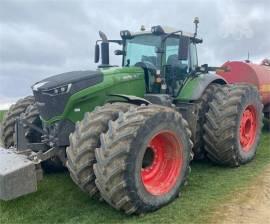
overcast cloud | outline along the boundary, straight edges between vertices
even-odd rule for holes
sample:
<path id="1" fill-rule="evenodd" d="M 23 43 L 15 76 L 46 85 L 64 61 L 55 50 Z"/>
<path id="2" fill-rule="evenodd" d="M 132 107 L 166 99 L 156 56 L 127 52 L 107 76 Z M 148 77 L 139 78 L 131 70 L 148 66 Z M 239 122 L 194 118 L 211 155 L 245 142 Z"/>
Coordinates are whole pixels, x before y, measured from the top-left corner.
<path id="1" fill-rule="evenodd" d="M 200 18 L 199 35 L 204 39 L 204 43 L 199 47 L 199 60 L 201 64 L 206 63 L 213 65 L 220 65 L 227 60 L 245 60 L 249 51 L 252 60 L 259 62 L 266 57 L 270 57 L 270 33 L 269 29 L 270 19 L 270 0 L 241 0 L 237 1 L 223 0 L 168 0 L 164 1 L 154 0 L 116 0 L 112 1 L 40 0 L 0 0 L 0 109 L 6 107 L 21 97 L 31 94 L 30 86 L 37 81 L 54 74 L 74 70 L 96 69 L 96 65 L 93 62 L 93 50 L 95 41 L 98 37 L 98 31 L 102 30 L 111 38 L 119 38 L 119 31 L 125 29 L 137 32 L 142 24 L 148 29 L 153 25 L 161 24 L 182 29 L 189 32 L 193 32 L 193 19 L 196 15 Z M 112 56 L 111 60 L 115 65 L 120 59 Z"/>

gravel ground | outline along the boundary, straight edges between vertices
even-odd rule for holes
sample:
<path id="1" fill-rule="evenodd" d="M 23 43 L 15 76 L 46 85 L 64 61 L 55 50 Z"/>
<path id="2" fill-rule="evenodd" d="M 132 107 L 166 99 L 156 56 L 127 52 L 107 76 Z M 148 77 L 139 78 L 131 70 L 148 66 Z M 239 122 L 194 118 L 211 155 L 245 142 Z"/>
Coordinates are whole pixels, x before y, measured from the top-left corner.
<path id="1" fill-rule="evenodd" d="M 231 201 L 223 205 L 217 210 L 211 223 L 234 224 L 265 224 L 270 223 L 270 166 L 268 166 L 264 172 L 249 186 L 245 189 L 236 193 Z"/>

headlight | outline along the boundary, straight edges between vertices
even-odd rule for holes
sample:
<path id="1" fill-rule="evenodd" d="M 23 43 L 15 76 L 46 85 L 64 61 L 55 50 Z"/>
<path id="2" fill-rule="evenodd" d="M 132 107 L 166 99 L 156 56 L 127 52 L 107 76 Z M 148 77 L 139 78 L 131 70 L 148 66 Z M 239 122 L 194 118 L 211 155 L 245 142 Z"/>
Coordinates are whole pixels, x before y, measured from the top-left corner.
<path id="1" fill-rule="evenodd" d="M 65 94 L 69 92 L 71 88 L 72 84 L 68 84 L 68 85 L 61 86 L 48 90 L 42 91 L 42 93 L 53 96 L 56 95 Z"/>

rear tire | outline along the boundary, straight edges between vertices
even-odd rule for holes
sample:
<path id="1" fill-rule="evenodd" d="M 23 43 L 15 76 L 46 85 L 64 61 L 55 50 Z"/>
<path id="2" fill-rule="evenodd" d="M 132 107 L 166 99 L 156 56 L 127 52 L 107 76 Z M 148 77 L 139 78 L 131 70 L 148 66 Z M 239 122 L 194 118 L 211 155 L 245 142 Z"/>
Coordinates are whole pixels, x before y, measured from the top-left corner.
<path id="1" fill-rule="evenodd" d="M 205 114 L 208 112 L 209 108 L 209 104 L 212 100 L 215 92 L 220 85 L 215 83 L 213 83 L 208 86 L 205 90 L 200 99 L 198 105 L 198 121 L 196 127 L 196 129 L 195 138 L 193 139 L 194 143 L 193 151 L 194 153 L 194 159 L 197 160 L 201 160 L 205 158 L 205 154 L 206 154 L 204 147 L 204 143 L 203 136 L 204 133 L 203 126 L 205 123 L 206 117 L 205 119 Z"/>
<path id="2" fill-rule="evenodd" d="M 81 190 L 88 193 L 91 197 L 95 196 L 99 197 L 99 192 L 95 184 L 95 175 L 93 171 L 93 165 L 96 161 L 95 156 L 95 149 L 100 147 L 100 134 L 108 130 L 108 121 L 117 119 L 117 118 L 120 111 L 127 111 L 129 107 L 135 107 L 127 103 L 115 103 L 111 104 L 106 104 L 101 107 L 97 107 L 93 112 L 89 112 L 85 114 L 84 119 L 76 124 L 76 128 L 73 134 L 70 135 L 70 145 L 66 150 L 68 159 L 66 165 L 70 173 L 70 175 L 75 184 L 79 186 Z"/>
<path id="3" fill-rule="evenodd" d="M 269 132 L 270 130 L 270 112 L 265 112 L 264 115 L 264 129 Z"/>
<path id="4" fill-rule="evenodd" d="M 188 128 L 187 122 L 182 118 L 181 114 L 170 108 L 154 105 L 145 106 L 144 105 L 131 109 L 125 113 L 121 113 L 115 122 L 109 121 L 109 131 L 101 135 L 101 148 L 95 150 L 97 162 L 94 166 L 94 171 L 96 175 L 96 184 L 101 193 L 102 197 L 111 205 L 115 208 L 124 211 L 128 214 L 137 213 L 137 214 L 144 213 L 156 210 L 174 200 L 178 195 L 187 178 L 189 171 L 189 165 L 193 155 L 191 150 L 192 144 L 190 138 L 191 132 Z M 148 153 L 149 149 L 153 153 Z"/>
<path id="5" fill-rule="evenodd" d="M 22 115 L 26 110 L 28 106 L 34 104 L 34 97 L 32 96 L 28 96 L 20 100 L 10 107 L 9 111 L 6 113 L 3 119 L 2 126 L 2 132 L 1 130 L 2 136 L 1 135 L 2 142 L 5 148 L 9 148 L 13 146 L 14 146 L 14 139 L 15 127 L 16 119 Z"/>
<path id="6" fill-rule="evenodd" d="M 262 110 L 263 108 L 258 91 L 253 85 L 237 84 L 235 85 L 229 85 L 221 86 L 216 92 L 213 100 L 210 104 L 210 109 L 206 116 L 206 122 L 204 126 L 205 134 L 204 133 L 205 149 L 210 160 L 218 164 L 234 167 L 244 164 L 250 161 L 255 157 L 256 151 L 260 136 L 262 127 Z"/>

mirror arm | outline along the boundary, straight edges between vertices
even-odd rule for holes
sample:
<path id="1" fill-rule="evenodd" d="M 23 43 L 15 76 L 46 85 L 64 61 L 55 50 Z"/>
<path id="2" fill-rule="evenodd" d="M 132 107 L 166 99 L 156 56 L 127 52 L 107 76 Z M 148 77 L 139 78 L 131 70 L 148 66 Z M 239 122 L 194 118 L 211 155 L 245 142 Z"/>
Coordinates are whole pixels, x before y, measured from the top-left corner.
<path id="1" fill-rule="evenodd" d="M 116 44 L 122 45 L 123 44 L 123 40 L 109 40 L 106 42 L 118 43 Z M 103 41 L 99 39 L 99 40 L 96 41 L 96 44 L 100 42 L 101 42 Z"/>
<path id="2" fill-rule="evenodd" d="M 124 44 L 123 43 L 123 40 L 108 40 L 108 42 L 116 43 L 120 45 Z"/>

